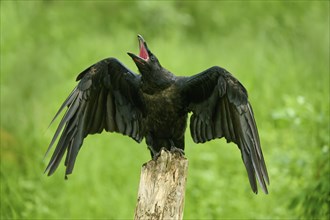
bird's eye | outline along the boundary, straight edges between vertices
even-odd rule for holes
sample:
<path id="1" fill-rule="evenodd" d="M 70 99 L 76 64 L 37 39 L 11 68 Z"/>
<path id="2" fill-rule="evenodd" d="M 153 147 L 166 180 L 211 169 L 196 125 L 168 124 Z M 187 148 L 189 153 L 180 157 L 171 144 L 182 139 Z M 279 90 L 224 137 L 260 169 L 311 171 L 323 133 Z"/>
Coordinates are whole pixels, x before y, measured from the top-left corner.
<path id="1" fill-rule="evenodd" d="M 156 60 L 154 56 L 152 56 L 150 57 L 151 61 L 155 61 Z"/>

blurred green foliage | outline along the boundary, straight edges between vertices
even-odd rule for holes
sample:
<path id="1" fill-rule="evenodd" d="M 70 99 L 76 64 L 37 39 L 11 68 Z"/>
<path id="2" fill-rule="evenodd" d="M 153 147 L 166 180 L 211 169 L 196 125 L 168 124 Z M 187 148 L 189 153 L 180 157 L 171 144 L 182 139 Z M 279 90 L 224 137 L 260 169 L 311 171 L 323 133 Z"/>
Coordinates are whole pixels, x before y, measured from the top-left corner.
<path id="1" fill-rule="evenodd" d="M 261 141 L 271 180 L 270 195 L 254 195 L 251 191 L 239 152 L 235 144 L 226 144 L 224 140 L 213 141 L 203 145 L 194 145 L 187 130 L 186 141 L 186 155 L 190 162 L 185 205 L 185 219 L 196 219 L 244 218 L 253 219 L 329 219 L 330 190 L 329 137 L 329 1 L 324 1 L 110 1 L 1 1 L 1 215 L 1 219 L 94 218 L 124 219 L 133 217 L 141 165 L 150 159 L 144 143 L 139 145 L 126 137 L 116 134 L 90 135 L 85 141 L 77 160 L 74 172 L 65 182 L 63 165 L 52 178 L 42 174 L 48 158 L 43 162 L 43 155 L 57 126 L 47 127 L 57 109 L 75 85 L 75 76 L 92 63 L 109 56 L 117 57 L 133 70 L 137 70 L 126 51 L 138 52 L 136 34 L 142 34 L 163 65 L 178 75 L 193 75 L 213 65 L 222 66 L 234 74 L 248 89 L 260 132 Z"/>

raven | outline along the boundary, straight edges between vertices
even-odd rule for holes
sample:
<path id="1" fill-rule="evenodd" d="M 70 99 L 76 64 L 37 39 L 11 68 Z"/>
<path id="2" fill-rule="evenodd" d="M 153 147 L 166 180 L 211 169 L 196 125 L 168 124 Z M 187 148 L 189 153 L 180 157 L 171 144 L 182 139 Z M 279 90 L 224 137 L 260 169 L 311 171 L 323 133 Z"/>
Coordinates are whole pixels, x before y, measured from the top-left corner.
<path id="1" fill-rule="evenodd" d="M 248 100 L 248 94 L 243 85 L 226 70 L 218 66 L 212 67 L 196 75 L 188 77 L 178 77 L 162 67 L 156 56 L 151 52 L 142 36 L 138 34 L 139 50 L 139 55 L 128 53 L 135 63 L 140 73 L 136 74 L 114 58 L 106 58 L 90 66 L 77 76 L 78 84 L 64 102 L 56 114 L 51 123 L 56 119 L 63 109 L 67 108 L 49 145 L 46 156 L 59 136 L 55 150 L 45 171 L 51 176 L 57 168 L 66 151 L 65 164 L 66 168 L 65 177 L 72 173 L 75 161 L 84 139 L 89 134 L 100 133 L 104 130 L 110 132 L 116 132 L 130 137 L 139 143 L 145 138 L 149 150 L 153 159 L 158 157 L 161 149 L 164 149 L 184 154 L 184 136 L 187 123 L 188 113 L 192 112 L 190 119 L 190 130 L 193 141 L 197 143 L 203 143 L 210 140 L 224 137 L 229 142 L 233 142 L 237 145 L 241 152 L 242 159 L 246 168 L 250 184 L 253 192 L 258 193 L 256 178 L 265 193 L 268 193 L 266 183 L 269 184 L 269 179 L 262 151 L 252 108 Z"/>

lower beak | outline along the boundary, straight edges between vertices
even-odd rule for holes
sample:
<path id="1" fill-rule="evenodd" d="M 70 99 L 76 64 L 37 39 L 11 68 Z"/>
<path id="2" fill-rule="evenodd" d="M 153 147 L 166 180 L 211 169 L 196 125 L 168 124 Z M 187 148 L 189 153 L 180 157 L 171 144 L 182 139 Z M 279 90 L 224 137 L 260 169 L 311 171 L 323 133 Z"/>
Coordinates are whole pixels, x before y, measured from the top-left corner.
<path id="1" fill-rule="evenodd" d="M 143 65 L 147 64 L 146 63 L 146 61 L 138 56 L 132 53 L 128 52 L 126 53 L 132 58 L 135 63 L 139 63 Z"/>

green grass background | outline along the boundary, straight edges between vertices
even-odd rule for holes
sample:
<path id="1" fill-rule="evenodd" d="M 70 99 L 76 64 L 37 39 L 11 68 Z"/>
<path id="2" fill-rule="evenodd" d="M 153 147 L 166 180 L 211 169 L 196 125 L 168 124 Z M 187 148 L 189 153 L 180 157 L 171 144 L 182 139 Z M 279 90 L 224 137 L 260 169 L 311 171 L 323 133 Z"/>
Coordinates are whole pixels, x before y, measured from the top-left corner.
<path id="1" fill-rule="evenodd" d="M 178 75 L 193 75 L 213 65 L 224 67 L 236 76 L 248 89 L 258 126 L 262 145 L 270 177 L 269 195 L 252 193 L 239 151 L 234 144 L 226 144 L 225 140 L 216 140 L 202 145 L 194 144 L 187 129 L 186 142 L 186 155 L 189 160 L 189 174 L 187 183 L 184 219 L 329 219 L 330 190 L 329 145 L 329 1 L 138 1 L 1 1 L 1 211 L 1 219 L 94 219 L 98 218 L 115 219 L 133 219 L 141 165 L 150 159 L 145 143 L 139 145 L 128 138 L 118 134 L 105 134 L 89 136 L 85 141 L 78 157 L 73 175 L 65 182 L 63 164 L 53 176 L 48 177 L 42 173 L 50 157 L 43 161 L 44 154 L 56 128 L 56 124 L 47 129 L 49 123 L 62 102 L 76 84 L 75 79 L 76 75 L 90 65 L 106 57 L 116 57 L 136 72 L 136 67 L 126 52 L 138 52 L 136 34 L 141 33 L 165 67 Z"/>

